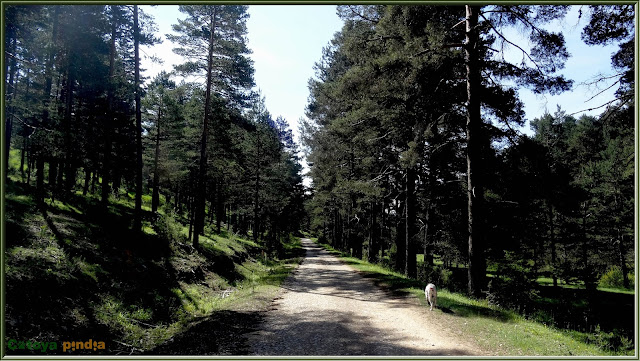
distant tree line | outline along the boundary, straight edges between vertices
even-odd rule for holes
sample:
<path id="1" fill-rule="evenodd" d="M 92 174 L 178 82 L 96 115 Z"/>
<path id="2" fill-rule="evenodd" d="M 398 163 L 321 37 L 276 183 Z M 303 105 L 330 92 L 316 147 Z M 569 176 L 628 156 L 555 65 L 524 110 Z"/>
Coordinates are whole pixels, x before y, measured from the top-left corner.
<path id="1" fill-rule="evenodd" d="M 337 7 L 344 25 L 325 49 L 309 86 L 311 94 L 307 109 L 308 120 L 302 124 L 303 144 L 309 162 L 313 196 L 307 205 L 313 231 L 325 242 L 359 257 L 384 263 L 410 276 L 432 277 L 436 262 L 444 269 L 460 263 L 468 268 L 466 291 L 479 298 L 488 288 L 487 269 L 499 280 L 520 276 L 533 280 L 542 276 L 572 283 L 581 281 L 590 289 L 607 270 L 617 266 L 624 274 L 624 287 L 629 287 L 628 274 L 633 270 L 634 148 L 633 7 L 629 5 L 581 6 L 580 15 L 589 18 L 581 36 L 588 45 L 619 44 L 619 51 L 611 57 L 615 75 L 595 80 L 603 87 L 617 87 L 616 97 L 600 107 L 603 112 L 598 116 L 575 116 L 560 110 L 531 121 L 533 136 L 525 136 L 516 130 L 525 124 L 523 105 L 517 94 L 518 87 L 527 87 L 535 93 L 557 93 L 571 89 L 573 82 L 558 75 L 569 55 L 562 34 L 545 30 L 545 24 L 563 19 L 569 6 L 437 6 L 353 5 Z M 517 29 L 530 38 L 530 46 L 524 47 L 510 39 L 508 29 Z M 511 63 L 503 54 L 508 47 L 522 59 Z M 416 255 L 423 254 L 422 269 L 418 264 Z"/>
<path id="2" fill-rule="evenodd" d="M 153 19 L 133 5 L 6 5 L 5 10 L 5 95 L 6 166 L 11 148 L 19 151 L 21 164 L 17 170 L 25 183 L 33 183 L 38 204 L 45 209 L 53 199 L 66 200 L 74 191 L 93 196 L 105 211 L 114 200 L 127 193 L 135 197 L 135 215 L 131 228 L 139 230 L 144 222 L 153 222 L 164 201 L 164 211 L 186 219 L 190 225 L 189 237 L 196 247 L 206 225 L 220 232 L 223 226 L 233 227 L 233 231 L 269 241 L 266 246 L 273 248 L 279 239 L 298 229 L 303 217 L 304 192 L 296 144 L 285 120 L 280 117 L 274 119 L 265 107 L 263 98 L 253 90 L 253 67 L 246 44 L 247 7 L 217 5 L 179 6 L 188 17 L 173 26 L 177 34 L 169 37 L 180 45 L 174 50 L 186 60 L 171 72 L 162 72 L 145 85 L 140 66 L 140 45 L 157 43 Z M 142 209 L 142 195 L 151 193 L 151 213 Z M 202 81 L 176 83 L 176 76 L 185 76 Z"/>

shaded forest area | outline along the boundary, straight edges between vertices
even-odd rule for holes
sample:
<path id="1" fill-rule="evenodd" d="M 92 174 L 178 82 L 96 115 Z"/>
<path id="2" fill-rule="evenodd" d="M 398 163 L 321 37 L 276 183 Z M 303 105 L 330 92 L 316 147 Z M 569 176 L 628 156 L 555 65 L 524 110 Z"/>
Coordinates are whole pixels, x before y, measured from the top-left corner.
<path id="1" fill-rule="evenodd" d="M 181 6 L 188 18 L 173 26 L 177 34 L 169 37 L 180 45 L 175 51 L 186 59 L 172 73 L 162 72 L 144 86 L 140 74 L 139 45 L 157 43 L 153 20 L 133 6 L 28 6 L 5 7 L 6 29 L 5 75 L 6 103 L 6 164 L 11 148 L 20 150 L 19 177 L 27 185 L 34 179 L 38 204 L 46 209 L 46 201 L 65 200 L 76 191 L 98 195 L 104 210 L 123 192 L 130 192 L 136 200 L 132 228 L 139 231 L 158 217 L 161 195 L 171 212 L 186 214 L 190 227 L 189 237 L 196 247 L 204 226 L 213 223 L 219 233 L 224 222 L 240 235 L 269 239 L 272 243 L 298 229 L 302 218 L 303 188 L 299 162 L 291 131 L 282 117 L 274 119 L 265 107 L 263 98 L 253 91 L 253 67 L 246 44 L 246 6 Z M 144 217 L 141 205 L 143 194 L 152 194 L 151 217 Z M 204 83 L 174 82 L 171 76 L 201 76 Z"/>
<path id="2" fill-rule="evenodd" d="M 264 105 L 264 98 L 254 91 L 253 66 L 246 43 L 247 6 L 179 6 L 186 18 L 174 23 L 176 50 L 186 60 L 170 72 L 162 72 L 153 79 L 142 78 L 140 45 L 157 43 L 153 20 L 135 5 L 4 5 L 5 45 L 5 159 L 6 242 L 5 246 L 7 339 L 46 341 L 107 341 L 105 354 L 174 353 L 179 354 L 241 352 L 228 349 L 233 329 L 254 326 L 257 316 L 301 255 L 291 234 L 298 233 L 304 216 L 301 168 L 291 130 L 283 117 L 273 118 Z M 221 337 L 191 349 L 198 335 L 182 332 L 204 319 L 211 334 Z M 165 344 L 178 333 L 194 342 L 171 347 Z M 13 354 L 35 353 L 11 349 Z M 246 315 L 246 321 L 229 315 Z"/>
<path id="3" fill-rule="evenodd" d="M 634 9 L 628 5 L 579 7 L 583 19 L 582 40 L 595 49 L 604 44 L 620 45 L 611 59 L 615 73 L 593 80 L 603 88 L 616 88 L 615 98 L 603 105 L 599 116 L 568 114 L 561 108 L 531 121 L 532 136 L 516 131 L 525 124 L 523 105 L 518 96 L 518 88 L 528 88 L 536 94 L 556 94 L 573 89 L 574 83 L 559 73 L 569 55 L 561 32 L 548 31 L 552 22 L 561 23 L 570 6 L 338 6 L 345 25 L 325 49 L 310 85 L 309 120 L 302 125 L 304 147 L 311 171 L 313 197 L 308 205 L 314 233 L 323 241 L 344 252 L 392 267 L 408 276 L 471 295 L 520 312 L 556 326 L 591 331 L 599 326 L 625 331 L 633 339 L 633 298 L 596 291 L 596 286 L 632 290 L 634 277 L 634 78 Z M 624 307 L 627 316 L 604 315 L 598 302 Z M 530 40 L 528 46 L 508 37 L 514 28 Z M 611 317 L 628 321 L 609 323 Z M 505 56 L 507 49 L 518 56 Z"/>
<path id="4" fill-rule="evenodd" d="M 186 62 L 149 80 L 141 76 L 140 45 L 157 43 L 153 20 L 135 5 L 5 5 L 4 155 L 6 202 L 6 264 L 7 314 L 13 335 L 28 337 L 43 330 L 80 336 L 89 331 L 122 341 L 123 352 L 148 351 L 168 339 L 194 315 L 211 312 L 210 300 L 261 272 L 270 280 L 275 259 L 299 256 L 289 248 L 290 236 L 305 229 L 335 248 L 397 270 L 410 277 L 512 309 L 551 325 L 588 332 L 607 331 L 606 347 L 627 349 L 633 336 L 634 238 L 634 10 L 632 5 L 583 6 L 580 13 L 587 20 L 581 38 L 589 45 L 617 44 L 620 50 L 611 55 L 614 73 L 593 81 L 603 88 L 616 88 L 615 98 L 601 106 L 600 116 L 569 114 L 561 109 L 531 121 L 531 137 L 516 130 L 526 123 L 517 87 L 527 87 L 537 94 L 570 91 L 574 83 L 558 74 L 569 55 L 562 34 L 546 30 L 547 24 L 563 20 L 569 6 L 401 6 L 379 5 L 337 6 L 345 25 L 326 48 L 311 80 L 307 119 L 301 126 L 301 146 L 310 167 L 311 188 L 304 189 L 298 147 L 284 118 L 272 118 L 261 95 L 254 91 L 253 66 L 246 43 L 246 5 L 180 5 L 186 19 L 174 23 L 176 51 Z M 507 30 L 514 28 L 529 36 L 531 47 L 522 47 L 509 39 Z M 29 309 L 48 303 L 63 319 Z M 523 61 L 511 63 L 502 56 L 508 47 Z M 65 300 L 60 293 L 75 291 L 83 301 Z M 37 280 L 47 280 L 46 288 L 37 288 Z"/>

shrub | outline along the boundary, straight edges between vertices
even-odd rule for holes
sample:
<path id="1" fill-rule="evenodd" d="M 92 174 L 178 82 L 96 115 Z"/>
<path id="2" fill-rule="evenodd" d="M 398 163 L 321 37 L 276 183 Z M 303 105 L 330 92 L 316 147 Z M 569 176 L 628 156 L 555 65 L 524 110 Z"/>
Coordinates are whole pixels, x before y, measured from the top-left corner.
<path id="1" fill-rule="evenodd" d="M 440 287 L 450 289 L 450 290 L 454 288 L 452 276 L 453 272 L 446 267 L 438 266 L 430 266 L 424 263 L 419 265 L 418 272 L 418 279 L 426 284 L 427 283 L 433 283 Z"/>
<path id="2" fill-rule="evenodd" d="M 623 282 L 624 276 L 619 266 L 610 266 L 606 272 L 602 276 L 599 281 L 599 286 L 609 288 L 623 288 L 624 283 Z M 632 273 L 629 273 L 627 276 L 630 282 L 630 286 L 633 287 L 634 277 Z"/>
<path id="3" fill-rule="evenodd" d="M 170 213 L 166 214 L 159 214 L 154 224 L 154 229 L 158 236 L 169 243 L 176 241 L 182 242 L 186 242 L 186 236 L 181 233 L 182 226 L 174 219 Z"/>
<path id="4" fill-rule="evenodd" d="M 523 314 L 532 309 L 533 303 L 538 298 L 538 292 L 536 289 L 536 276 L 526 264 L 526 261 L 522 260 L 508 261 L 498 267 L 498 276 L 493 278 L 489 284 L 489 291 L 487 297 L 488 302 L 500 307 L 512 309 Z"/>
<path id="5" fill-rule="evenodd" d="M 616 352 L 633 350 L 633 341 L 624 336 L 616 329 L 611 332 L 606 332 L 601 330 L 599 324 L 593 333 L 587 335 L 585 341 L 588 343 L 595 344 L 599 348 L 603 350 Z"/>

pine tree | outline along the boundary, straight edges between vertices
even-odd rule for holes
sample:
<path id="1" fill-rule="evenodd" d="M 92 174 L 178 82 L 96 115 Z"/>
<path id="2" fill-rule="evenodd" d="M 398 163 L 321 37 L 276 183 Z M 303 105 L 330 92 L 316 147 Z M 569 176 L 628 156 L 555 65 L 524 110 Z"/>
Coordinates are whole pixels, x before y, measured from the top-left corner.
<path id="1" fill-rule="evenodd" d="M 481 289 L 485 286 L 486 264 L 484 253 L 487 236 L 484 227 L 485 222 L 482 218 L 484 203 L 484 187 L 481 158 L 483 143 L 487 143 L 486 136 L 482 135 L 483 122 L 481 108 L 483 104 L 495 109 L 498 120 L 509 126 L 509 122 L 522 123 L 522 113 L 513 89 L 501 86 L 497 81 L 501 78 L 514 79 L 518 85 L 530 87 L 536 93 L 548 91 L 553 94 L 568 89 L 571 83 L 560 76 L 552 75 L 563 67 L 563 63 L 568 56 L 561 33 L 551 33 L 540 27 L 550 21 L 563 17 L 567 8 L 563 6 L 489 6 L 483 7 L 466 5 L 465 30 L 465 41 L 462 45 L 465 52 L 467 91 L 467 123 L 466 127 L 467 159 L 468 228 L 469 242 L 468 293 L 476 297 L 481 297 Z M 496 39 L 501 49 L 512 46 L 519 50 L 527 61 L 517 65 L 507 62 L 504 58 L 492 57 L 491 48 Z M 529 37 L 533 44 L 530 50 L 523 49 L 505 36 L 504 29 L 510 26 L 517 26 L 529 33 Z M 494 98 L 480 95 L 486 92 L 494 93 Z"/>
<path id="2" fill-rule="evenodd" d="M 198 171 L 193 244 L 197 247 L 199 236 L 203 232 L 204 226 L 208 160 L 207 154 L 213 92 L 217 92 L 238 104 L 242 105 L 247 89 L 253 85 L 253 70 L 247 57 L 248 51 L 245 43 L 247 6 L 197 5 L 180 5 L 179 10 L 187 14 L 187 19 L 181 20 L 173 29 L 181 35 L 166 35 L 171 40 L 178 43 L 182 46 L 174 50 L 177 54 L 187 58 L 187 62 L 177 67 L 178 71 L 186 74 L 205 73 L 205 88 L 204 110 L 200 143 L 200 155 Z M 205 60 L 201 61 L 203 54 L 207 54 Z"/>

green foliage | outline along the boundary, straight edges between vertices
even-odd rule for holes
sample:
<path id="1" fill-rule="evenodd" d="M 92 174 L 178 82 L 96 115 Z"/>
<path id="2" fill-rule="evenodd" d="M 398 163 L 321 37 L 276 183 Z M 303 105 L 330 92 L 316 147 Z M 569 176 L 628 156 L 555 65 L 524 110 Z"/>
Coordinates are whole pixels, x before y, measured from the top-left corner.
<path id="1" fill-rule="evenodd" d="M 609 332 L 602 331 L 599 326 L 591 333 L 580 335 L 580 336 L 584 341 L 586 343 L 595 345 L 602 350 L 624 355 L 629 355 L 633 354 L 634 348 L 633 340 L 626 337 L 616 330 Z"/>
<path id="2" fill-rule="evenodd" d="M 600 287 L 609 288 L 624 288 L 624 279 L 626 276 L 629 281 L 631 288 L 633 288 L 634 282 L 634 274 L 630 273 L 626 275 L 623 274 L 619 266 L 610 266 L 606 272 L 601 276 L 598 283 Z"/>
<path id="3" fill-rule="evenodd" d="M 282 282 L 300 260 L 300 240 L 289 236 L 283 241 L 284 257 L 280 260 L 262 260 L 258 243 L 225 233 L 218 235 L 208 233 L 199 251 L 185 243 L 185 227 L 169 209 L 159 213 L 154 224 L 155 233 L 135 234 L 140 243 L 128 243 L 133 234 L 128 228 L 133 209 L 132 201 L 125 202 L 116 213 L 104 213 L 91 197 L 79 195 L 70 202 L 54 204 L 42 213 L 30 202 L 25 202 L 20 192 L 29 189 L 11 184 L 13 193 L 8 195 L 7 219 L 11 234 L 22 236 L 9 238 L 6 256 L 6 271 L 8 336 L 16 338 L 40 334 L 55 339 L 62 337 L 80 337 L 91 330 L 95 336 L 111 340 L 115 346 L 106 352 L 140 353 L 151 352 L 207 317 L 229 310 L 254 311 L 267 308 Z M 34 300 L 46 303 L 46 308 L 38 307 Z"/>
<path id="4" fill-rule="evenodd" d="M 489 291 L 487 297 L 489 303 L 503 308 L 512 309 L 524 314 L 531 311 L 533 302 L 539 297 L 539 293 L 536 288 L 536 277 L 531 268 L 528 264 L 528 260 L 518 260 L 508 255 L 505 262 L 498 266 L 497 275 L 490 280 L 489 285 Z"/>
<path id="5" fill-rule="evenodd" d="M 171 212 L 166 214 L 158 214 L 155 222 L 153 225 L 154 230 L 159 237 L 166 242 L 170 243 L 177 242 L 186 242 L 187 240 L 185 235 L 183 232 L 183 226 L 176 221 L 172 213 Z"/>
<path id="6" fill-rule="evenodd" d="M 457 289 L 456 285 L 453 281 L 453 271 L 441 265 L 436 265 L 431 267 L 427 264 L 421 263 L 418 270 L 418 279 L 426 283 L 433 283 L 437 285 L 442 288 L 446 288 L 452 290 Z"/>
<path id="7" fill-rule="evenodd" d="M 526 318 L 511 310 L 492 305 L 488 301 L 469 298 L 464 293 L 456 293 L 440 288 L 438 292 L 438 310 L 434 311 L 436 319 L 462 332 L 463 337 L 474 340 L 484 349 L 491 350 L 492 354 L 504 356 L 564 356 L 568 355 L 593 356 L 633 355 L 632 343 L 623 337 L 616 341 L 616 333 L 586 332 L 568 331 L 552 327 L 547 323 L 538 322 Z M 364 273 L 378 285 L 391 292 L 396 292 L 405 297 L 409 294 L 424 301 L 424 283 L 409 279 L 402 275 L 387 268 L 343 255 L 342 260 Z M 616 349 L 606 346 L 607 343 L 623 345 Z M 340 253 L 323 244 L 326 249 L 332 250 L 334 254 L 340 255 Z M 599 345 L 593 341 L 600 337 Z"/>

